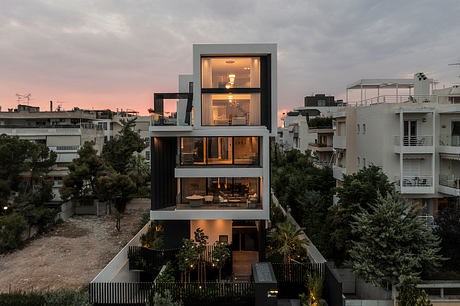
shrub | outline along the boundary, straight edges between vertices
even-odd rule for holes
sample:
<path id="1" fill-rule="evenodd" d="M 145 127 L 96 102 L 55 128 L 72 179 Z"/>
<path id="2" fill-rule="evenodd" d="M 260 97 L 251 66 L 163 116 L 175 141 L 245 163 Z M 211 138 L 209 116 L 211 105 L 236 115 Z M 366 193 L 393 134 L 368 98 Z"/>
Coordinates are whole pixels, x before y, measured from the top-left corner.
<path id="1" fill-rule="evenodd" d="M 18 248 L 22 246 L 23 242 L 21 237 L 22 233 L 26 230 L 27 226 L 26 220 L 20 215 L 16 213 L 12 213 L 12 214 L 0 217 L 0 253 L 4 253 Z"/>
<path id="2" fill-rule="evenodd" d="M 41 293 L 35 292 L 27 292 L 29 293 L 21 292 L 13 292 L 9 293 L 0 293 L 0 306 L 14 306 L 18 305 L 27 306 L 41 306 L 45 305 L 45 299 Z"/>
<path id="3" fill-rule="evenodd" d="M 162 294 L 158 293 L 158 292 L 154 294 L 153 298 L 149 299 L 150 301 L 147 302 L 147 305 L 152 306 L 181 306 L 184 304 L 180 301 L 174 301 L 174 300 L 169 290 L 165 290 Z"/>
<path id="4" fill-rule="evenodd" d="M 46 292 L 43 294 L 45 299 L 45 306 L 59 306 L 63 305 L 70 306 L 90 306 L 89 299 L 89 295 L 88 291 L 79 291 L 71 289 L 58 289 L 60 290 Z"/>
<path id="5" fill-rule="evenodd" d="M 166 264 L 165 270 L 156 278 L 156 282 L 169 283 L 171 283 L 175 281 L 175 276 L 174 278 L 175 272 L 175 270 L 173 265 L 170 260 Z"/>

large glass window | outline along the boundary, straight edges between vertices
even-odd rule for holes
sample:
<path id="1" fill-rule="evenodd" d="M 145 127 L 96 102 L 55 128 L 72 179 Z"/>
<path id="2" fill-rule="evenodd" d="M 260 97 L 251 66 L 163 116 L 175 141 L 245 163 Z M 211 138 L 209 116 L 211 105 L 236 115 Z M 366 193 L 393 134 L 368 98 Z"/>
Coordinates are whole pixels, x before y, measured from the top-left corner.
<path id="1" fill-rule="evenodd" d="M 256 93 L 251 94 L 202 94 L 202 125 L 207 126 L 251 126 L 260 125 L 261 114 L 260 113 L 260 94 Z"/>
<path id="2" fill-rule="evenodd" d="M 259 163 L 259 137 L 234 137 L 234 156 L 235 154 L 234 160 L 235 164 L 255 165 Z"/>
<path id="3" fill-rule="evenodd" d="M 224 88 L 228 89 L 233 88 L 260 88 L 260 57 L 204 57 L 202 60 L 202 88 Z"/>
<path id="4" fill-rule="evenodd" d="M 207 164 L 232 164 L 232 137 L 207 137 Z"/>
<path id="5" fill-rule="evenodd" d="M 260 137 L 180 137 L 180 166 L 195 166 L 216 165 L 220 166 L 231 165 L 239 165 L 256 166 L 260 165 L 259 148 L 259 141 Z"/>
<path id="6" fill-rule="evenodd" d="M 217 177 L 211 178 L 184 178 L 180 179 L 180 185 L 177 204 L 179 208 L 182 207 L 187 208 L 191 207 L 214 208 L 244 208 L 261 209 L 261 178 L 239 178 Z"/>
<path id="7" fill-rule="evenodd" d="M 205 165 L 204 146 L 204 137 L 182 137 L 181 140 L 181 165 Z"/>

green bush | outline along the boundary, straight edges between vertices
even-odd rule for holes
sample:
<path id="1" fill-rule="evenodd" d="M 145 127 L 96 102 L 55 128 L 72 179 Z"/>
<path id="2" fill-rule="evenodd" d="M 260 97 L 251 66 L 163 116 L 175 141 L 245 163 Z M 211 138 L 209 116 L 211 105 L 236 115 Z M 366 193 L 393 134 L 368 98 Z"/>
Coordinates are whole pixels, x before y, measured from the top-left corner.
<path id="1" fill-rule="evenodd" d="M 171 283 L 175 281 L 175 276 L 174 278 L 175 272 L 175 270 L 173 264 L 169 260 L 166 264 L 165 270 L 164 270 L 162 274 L 161 274 L 156 278 L 156 282 L 169 283 Z"/>
<path id="2" fill-rule="evenodd" d="M 46 292 L 43 294 L 45 299 L 45 306 L 59 306 L 63 305 L 70 306 L 90 306 L 89 299 L 89 295 L 88 291 L 79 291 L 71 289 L 58 289 L 60 290 Z"/>
<path id="3" fill-rule="evenodd" d="M 27 292 L 29 293 L 21 292 L 13 292 L 9 293 L 0 293 L 0 306 L 15 306 L 19 305 L 24 306 L 42 306 L 46 305 L 44 296 L 40 293 L 36 292 Z"/>
<path id="4" fill-rule="evenodd" d="M 27 229 L 27 223 L 25 219 L 20 215 L 16 213 L 12 213 L 12 214 L 0 217 L 0 253 L 4 253 L 18 248 L 22 246 L 23 242 L 21 238 L 22 233 Z"/>
<path id="5" fill-rule="evenodd" d="M 25 306 L 89 306 L 89 295 L 87 291 L 79 291 L 71 289 L 60 289 L 55 291 L 41 292 L 13 292 L 0 294 L 0 306 L 14 306 L 18 305 Z"/>
<path id="6" fill-rule="evenodd" d="M 150 187 L 148 186 L 140 186 L 138 189 L 136 196 L 140 198 L 150 198 Z"/>
<path id="7" fill-rule="evenodd" d="M 317 117 L 308 121 L 308 126 L 311 128 L 322 127 L 327 128 L 332 128 L 332 117 Z"/>

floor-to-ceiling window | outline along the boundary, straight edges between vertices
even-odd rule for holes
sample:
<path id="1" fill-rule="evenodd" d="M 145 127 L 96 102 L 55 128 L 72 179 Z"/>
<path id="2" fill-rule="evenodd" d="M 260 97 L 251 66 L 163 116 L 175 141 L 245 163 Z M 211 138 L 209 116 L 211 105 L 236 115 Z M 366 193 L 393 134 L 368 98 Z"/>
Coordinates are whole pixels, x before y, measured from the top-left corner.
<path id="1" fill-rule="evenodd" d="M 261 57 L 202 57 L 201 61 L 202 109 L 202 125 L 207 126 L 252 126 L 261 125 L 261 94 L 262 90 L 261 73 Z"/>

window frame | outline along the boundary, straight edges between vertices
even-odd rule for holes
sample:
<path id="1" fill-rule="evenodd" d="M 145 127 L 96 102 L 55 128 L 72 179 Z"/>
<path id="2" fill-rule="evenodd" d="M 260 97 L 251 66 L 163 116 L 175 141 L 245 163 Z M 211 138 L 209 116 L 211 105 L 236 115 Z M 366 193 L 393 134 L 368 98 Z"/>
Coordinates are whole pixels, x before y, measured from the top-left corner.
<path id="1" fill-rule="evenodd" d="M 264 111 L 264 108 L 267 104 L 267 99 L 270 109 L 271 107 L 271 74 L 270 55 L 262 54 L 252 54 L 238 55 L 227 54 L 223 55 L 200 55 L 200 87 L 201 122 L 201 126 L 212 127 L 217 125 L 213 125 L 203 124 L 203 94 L 260 94 L 260 124 L 256 126 L 266 126 L 271 131 L 271 109 L 268 111 L 268 121 L 264 120 L 264 117 L 267 116 Z M 203 75 L 203 69 L 202 60 L 205 58 L 227 58 L 239 58 L 259 58 L 260 65 L 259 72 L 259 88 L 204 88 L 202 83 Z M 230 127 L 233 125 L 227 125 Z M 249 124 L 244 126 L 250 126 Z"/>

